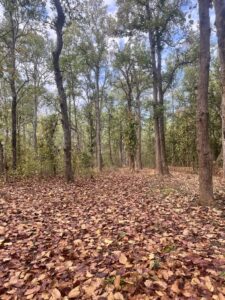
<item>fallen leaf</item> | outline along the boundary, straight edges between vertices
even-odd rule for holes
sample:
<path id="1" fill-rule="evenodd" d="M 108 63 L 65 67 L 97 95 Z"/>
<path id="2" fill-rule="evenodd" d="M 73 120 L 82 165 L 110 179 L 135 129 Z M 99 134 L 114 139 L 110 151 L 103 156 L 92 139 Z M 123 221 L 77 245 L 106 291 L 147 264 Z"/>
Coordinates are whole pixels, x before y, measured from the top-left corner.
<path id="1" fill-rule="evenodd" d="M 26 296 L 33 294 L 35 294 L 40 290 L 40 286 L 37 286 L 33 288 L 27 290 L 24 294 Z"/>
<path id="2" fill-rule="evenodd" d="M 115 278 L 114 283 L 115 289 L 118 289 L 116 290 L 120 289 L 121 276 L 119 275 L 118 274 Z"/>
<path id="3" fill-rule="evenodd" d="M 119 292 L 116 293 L 112 296 L 114 296 L 114 300 L 124 300 L 124 299 L 123 295 Z"/>
<path id="4" fill-rule="evenodd" d="M 0 227 L 0 235 L 4 235 L 5 233 L 5 227 L 1 226 Z"/>
<path id="5" fill-rule="evenodd" d="M 209 276 L 206 276 L 205 279 L 205 284 L 207 288 L 210 292 L 213 292 L 214 290 L 214 288 L 211 281 Z"/>
<path id="6" fill-rule="evenodd" d="M 171 287 L 171 289 L 174 293 L 179 294 L 180 292 L 180 290 L 178 284 L 178 280 L 176 280 Z"/>
<path id="7" fill-rule="evenodd" d="M 225 296 L 221 293 L 220 292 L 218 296 L 219 300 L 225 300 Z"/>
<path id="8" fill-rule="evenodd" d="M 54 288 L 51 292 L 51 294 L 53 298 L 53 300 L 56 300 L 61 299 L 61 295 L 60 291 L 56 288 Z"/>
<path id="9" fill-rule="evenodd" d="M 121 253 L 119 257 L 119 262 L 124 265 L 126 265 L 128 261 L 127 256 L 126 258 L 125 254 Z"/>
<path id="10" fill-rule="evenodd" d="M 80 287 L 79 286 L 73 289 L 69 292 L 68 297 L 69 299 L 73 299 L 79 297 L 80 295 Z"/>
<path id="11" fill-rule="evenodd" d="M 148 288 L 150 288 L 152 286 L 153 282 L 150 280 L 146 280 L 144 283 L 144 285 Z"/>

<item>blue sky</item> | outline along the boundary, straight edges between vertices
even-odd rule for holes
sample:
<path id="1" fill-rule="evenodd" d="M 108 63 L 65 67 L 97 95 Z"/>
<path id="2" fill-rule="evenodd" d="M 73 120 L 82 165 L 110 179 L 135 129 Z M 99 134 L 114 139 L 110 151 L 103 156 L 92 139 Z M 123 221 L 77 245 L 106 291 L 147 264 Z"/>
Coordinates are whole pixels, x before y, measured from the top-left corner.
<path id="1" fill-rule="evenodd" d="M 116 5 L 115 1 L 117 0 L 104 0 L 105 4 L 108 6 L 108 10 L 110 13 L 114 13 L 116 9 Z"/>

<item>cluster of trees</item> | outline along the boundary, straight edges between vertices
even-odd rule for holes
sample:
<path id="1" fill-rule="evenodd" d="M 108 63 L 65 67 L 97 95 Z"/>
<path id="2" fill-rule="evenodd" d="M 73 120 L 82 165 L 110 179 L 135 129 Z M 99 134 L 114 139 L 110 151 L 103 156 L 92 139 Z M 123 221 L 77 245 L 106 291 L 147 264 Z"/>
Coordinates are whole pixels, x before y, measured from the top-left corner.
<path id="1" fill-rule="evenodd" d="M 200 0 L 196 1 L 170 0 L 117 0 L 113 12 L 109 11 L 103 0 L 60 0 L 43 1 L 15 0 L 0 0 L 2 15 L 0 26 L 0 156 L 0 171 L 25 174 L 59 173 L 64 169 L 67 181 L 73 180 L 74 172 L 78 173 L 91 168 L 97 168 L 100 172 L 104 166 L 128 166 L 139 169 L 145 166 L 154 166 L 159 174 L 164 175 L 169 173 L 168 165 L 189 166 L 199 169 L 200 187 L 200 200 L 208 205 L 213 200 L 212 175 L 212 161 L 222 162 L 225 175 L 225 103 L 225 0 Z M 210 8 L 216 19 L 215 25 L 210 23 Z M 211 27 L 215 26 L 217 38 L 213 32 L 210 40 Z"/>

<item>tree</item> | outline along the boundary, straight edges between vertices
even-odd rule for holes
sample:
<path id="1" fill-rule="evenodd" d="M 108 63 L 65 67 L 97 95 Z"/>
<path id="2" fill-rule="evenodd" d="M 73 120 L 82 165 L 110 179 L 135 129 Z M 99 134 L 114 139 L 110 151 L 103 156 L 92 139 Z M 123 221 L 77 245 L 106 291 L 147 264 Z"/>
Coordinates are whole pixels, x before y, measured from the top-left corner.
<path id="1" fill-rule="evenodd" d="M 49 58 L 48 51 L 46 44 L 45 45 L 46 41 L 42 35 L 30 32 L 21 40 L 23 48 L 22 64 L 26 67 L 26 72 L 29 77 L 29 94 L 32 94 L 33 98 L 33 114 L 32 118 L 33 134 L 33 145 L 35 153 L 37 154 L 38 150 L 37 132 L 38 122 L 38 109 L 40 102 L 40 97 L 46 92 L 44 88 L 44 84 L 46 84 L 49 74 L 49 70 L 47 64 L 47 59 Z"/>
<path id="2" fill-rule="evenodd" d="M 137 31 L 148 33 L 149 53 L 151 61 L 150 77 L 152 82 L 153 90 L 154 123 L 155 133 L 155 160 L 157 173 L 161 174 L 161 175 L 169 173 L 167 162 L 165 145 L 164 106 L 164 97 L 173 80 L 175 71 L 182 65 L 181 63 L 175 64 L 168 82 L 164 82 L 162 67 L 162 54 L 164 49 L 170 47 L 175 48 L 175 45 L 179 43 L 173 40 L 173 36 L 176 36 L 175 29 L 178 30 L 177 26 L 182 27 L 185 20 L 184 15 L 181 9 L 182 5 L 182 0 L 166 1 L 151 1 L 147 0 L 143 1 L 131 0 L 133 1 L 123 0 L 116 0 L 119 6 L 118 13 L 118 17 L 119 23 L 117 29 L 117 33 L 121 35 L 133 35 Z M 124 20 L 128 20 L 125 23 Z"/>
<path id="3" fill-rule="evenodd" d="M 54 23 L 57 36 L 56 47 L 52 54 L 53 58 L 53 64 L 55 77 L 55 81 L 57 86 L 62 119 L 62 124 L 64 136 L 64 153 L 65 171 L 65 175 L 67 182 L 73 181 L 72 159 L 71 150 L 71 130 L 68 113 L 67 100 L 66 95 L 63 84 L 63 79 L 61 70 L 60 65 L 60 57 L 63 47 L 63 28 L 65 24 L 65 15 L 60 0 L 52 0 L 57 13 L 57 17 Z"/>
<path id="4" fill-rule="evenodd" d="M 223 175 L 225 178 L 225 29 L 224 31 L 225 25 L 225 1 L 223 0 L 214 0 L 214 4 L 216 16 L 216 25 L 218 41 L 219 56 L 220 62 L 221 83 L 222 87 L 222 99 L 221 106 L 222 126 L 222 137 L 223 167 Z"/>
<path id="5" fill-rule="evenodd" d="M 42 18 L 42 1 L 34 1 L 12 0 L 1 0 L 0 3 L 3 7 L 4 11 L 4 18 L 5 18 L 2 29 L 2 41 L 7 51 L 6 56 L 7 65 L 8 73 L 9 74 L 8 79 L 10 87 L 12 100 L 11 105 L 11 118 L 12 124 L 11 128 L 12 134 L 11 133 L 12 153 L 12 168 L 15 170 L 17 167 L 17 107 L 19 94 L 25 85 L 29 81 L 26 79 L 24 79 L 18 84 L 17 54 L 18 47 L 20 39 L 27 34 L 27 32 L 31 25 L 32 21 Z"/>
<path id="6" fill-rule="evenodd" d="M 88 79 L 93 87 L 93 94 L 95 114 L 95 118 L 96 158 L 98 171 L 101 171 L 103 166 L 102 157 L 102 144 L 101 140 L 102 136 L 101 117 L 103 98 L 105 86 L 108 75 L 106 57 L 107 59 L 107 39 L 106 41 L 108 30 L 108 19 L 106 7 L 102 0 L 93 1 L 87 0 L 83 1 L 82 10 L 83 19 L 85 22 L 80 21 L 77 25 L 80 32 L 78 37 L 82 37 L 78 46 L 84 61 L 89 70 Z"/>
<path id="7" fill-rule="evenodd" d="M 213 198 L 212 168 L 212 159 L 209 138 L 208 101 L 209 76 L 210 56 L 210 15 L 209 17 L 210 0 L 199 0 L 199 8 L 200 30 L 200 44 L 199 57 L 200 61 L 199 70 L 198 95 L 197 100 L 197 146 L 199 165 L 199 203 L 202 205 L 211 205 Z"/>
<path id="8" fill-rule="evenodd" d="M 115 55 L 114 65 L 115 71 L 115 87 L 119 89 L 123 92 L 123 96 L 126 102 L 126 112 L 125 116 L 126 122 L 125 138 L 127 150 L 129 157 L 129 163 L 131 168 L 134 169 L 135 165 L 135 157 L 138 170 L 142 168 L 141 155 L 141 132 L 142 128 L 141 123 L 141 94 L 149 88 L 149 83 L 148 76 L 146 76 L 146 72 L 149 66 L 148 56 L 146 54 L 146 50 L 139 39 L 135 39 L 127 42 L 122 49 L 118 49 Z"/>

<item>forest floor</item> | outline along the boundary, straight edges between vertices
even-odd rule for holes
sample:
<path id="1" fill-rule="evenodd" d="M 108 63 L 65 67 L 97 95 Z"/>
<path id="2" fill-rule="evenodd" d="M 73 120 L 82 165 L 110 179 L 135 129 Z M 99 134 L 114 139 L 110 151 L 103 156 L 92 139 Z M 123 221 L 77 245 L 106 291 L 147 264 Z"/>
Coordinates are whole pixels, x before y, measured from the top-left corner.
<path id="1" fill-rule="evenodd" d="M 225 300 L 225 209 L 225 184 L 219 177 L 215 178 L 216 208 L 204 208 L 196 206 L 197 192 L 197 175 L 174 172 L 166 178 L 154 176 L 152 170 L 146 170 L 136 173 L 131 173 L 126 170 L 105 173 L 88 179 L 78 179 L 72 184 L 66 184 L 60 179 L 43 180 L 33 179 L 2 185 L 0 203 L 0 300 L 11 299 L 97 299 L 101 300 L 144 299 L 212 299 Z"/>

